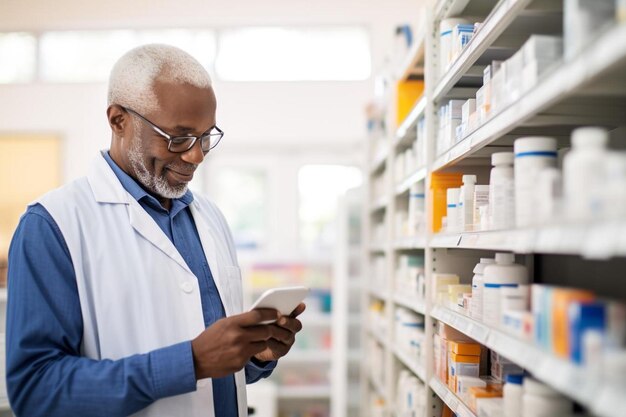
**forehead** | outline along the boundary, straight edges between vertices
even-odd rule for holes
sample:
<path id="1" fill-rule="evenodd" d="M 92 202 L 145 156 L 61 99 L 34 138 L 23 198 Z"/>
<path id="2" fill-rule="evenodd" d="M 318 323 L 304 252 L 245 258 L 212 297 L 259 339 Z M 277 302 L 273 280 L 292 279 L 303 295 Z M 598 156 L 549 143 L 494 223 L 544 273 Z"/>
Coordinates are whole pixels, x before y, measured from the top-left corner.
<path id="1" fill-rule="evenodd" d="M 216 100 L 212 87 L 199 87 L 186 83 L 163 81 L 157 80 L 154 84 L 154 92 L 158 102 L 156 109 L 150 116 L 156 118 L 163 124 L 170 127 L 179 126 L 202 130 L 215 124 Z"/>

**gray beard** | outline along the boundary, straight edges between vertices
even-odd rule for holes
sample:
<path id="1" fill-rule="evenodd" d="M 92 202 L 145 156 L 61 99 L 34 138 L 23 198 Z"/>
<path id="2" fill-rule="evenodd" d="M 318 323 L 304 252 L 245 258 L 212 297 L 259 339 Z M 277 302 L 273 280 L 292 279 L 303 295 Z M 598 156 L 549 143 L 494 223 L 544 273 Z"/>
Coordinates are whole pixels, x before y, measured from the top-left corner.
<path id="1" fill-rule="evenodd" d="M 175 199 L 180 198 L 186 193 L 188 188 L 187 183 L 176 187 L 171 186 L 163 175 L 159 176 L 152 175 L 148 170 L 143 159 L 143 149 L 141 139 L 137 137 L 133 137 L 128 153 L 128 157 L 132 168 L 138 180 L 145 189 L 161 197 L 169 199 Z"/>

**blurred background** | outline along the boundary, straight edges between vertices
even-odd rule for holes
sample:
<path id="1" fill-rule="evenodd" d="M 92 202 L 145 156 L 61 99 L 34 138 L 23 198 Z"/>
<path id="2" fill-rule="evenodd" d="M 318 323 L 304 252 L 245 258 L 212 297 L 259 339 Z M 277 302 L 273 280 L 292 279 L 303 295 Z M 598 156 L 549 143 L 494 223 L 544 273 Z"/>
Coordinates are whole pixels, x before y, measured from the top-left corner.
<path id="1" fill-rule="evenodd" d="M 191 186 L 216 201 L 232 227 L 244 275 L 247 304 L 266 289 L 281 285 L 305 284 L 313 288 L 306 315 L 307 326 L 290 356 L 270 379 L 277 385 L 267 387 L 258 398 L 275 398 L 274 405 L 265 405 L 284 415 L 328 415 L 330 404 L 331 361 L 342 353 L 332 351 L 331 305 L 333 300 L 332 276 L 336 261 L 338 197 L 362 184 L 366 127 L 364 107 L 374 94 L 374 68 L 381 66 L 393 44 L 393 32 L 398 23 L 419 17 L 415 2 L 407 0 L 376 1 L 346 0 L 297 1 L 277 0 L 266 2 L 246 0 L 236 2 L 199 0 L 86 2 L 77 0 L 1 0 L 0 5 L 0 278 L 6 286 L 6 258 L 11 236 L 26 205 L 41 194 L 85 174 L 97 151 L 109 147 L 111 133 L 105 116 L 108 73 L 117 59 L 125 52 L 141 44 L 156 42 L 179 46 L 199 60 L 211 74 L 218 101 L 217 122 L 227 135 L 199 169 Z M 352 288 L 350 347 L 352 390 L 358 393 L 359 295 L 356 283 Z M 354 197 L 350 215 L 354 245 L 359 237 L 359 195 Z M 348 378 L 339 372 L 335 378 Z"/>

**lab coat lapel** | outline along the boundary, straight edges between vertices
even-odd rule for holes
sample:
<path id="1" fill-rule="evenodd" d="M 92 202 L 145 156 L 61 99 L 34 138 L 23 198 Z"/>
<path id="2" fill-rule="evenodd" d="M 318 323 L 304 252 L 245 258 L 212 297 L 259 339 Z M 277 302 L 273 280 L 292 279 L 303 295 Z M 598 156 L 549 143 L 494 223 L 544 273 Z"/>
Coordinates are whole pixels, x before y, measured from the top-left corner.
<path id="1" fill-rule="evenodd" d="M 184 269 L 190 273 L 194 274 L 184 260 L 174 245 L 145 210 L 141 207 L 137 201 L 131 198 L 129 206 L 129 217 L 130 223 L 135 230 L 165 254 L 176 262 Z"/>
<path id="2" fill-rule="evenodd" d="M 188 266 L 176 248 L 173 244 L 150 216 L 130 194 L 126 191 L 102 154 L 107 151 L 101 151 L 101 155 L 96 158 L 88 176 L 88 181 L 96 199 L 99 203 L 106 204 L 124 204 L 128 206 L 129 218 L 129 222 L 136 231 L 169 257 L 175 261 L 185 270 L 193 274 Z"/>
<path id="3" fill-rule="evenodd" d="M 217 288 L 227 316 L 232 315 L 233 306 L 230 300 L 228 291 L 230 290 L 227 285 L 226 278 L 220 269 L 220 255 L 218 246 L 215 239 L 215 229 L 206 221 L 204 216 L 200 213 L 201 209 L 198 203 L 195 201 L 191 203 L 190 207 L 200 238 L 210 269 L 212 276 Z"/>

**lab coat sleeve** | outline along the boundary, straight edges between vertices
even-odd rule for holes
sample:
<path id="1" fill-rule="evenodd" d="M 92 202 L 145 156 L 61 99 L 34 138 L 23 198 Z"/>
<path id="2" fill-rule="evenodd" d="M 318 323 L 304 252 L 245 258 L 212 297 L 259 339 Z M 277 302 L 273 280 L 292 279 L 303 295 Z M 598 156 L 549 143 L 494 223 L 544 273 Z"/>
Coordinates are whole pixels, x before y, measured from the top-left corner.
<path id="1" fill-rule="evenodd" d="M 13 238 L 9 253 L 6 353 L 7 388 L 11 405 L 16 416 L 105 416 L 109 417 L 127 415 L 138 411 L 160 398 L 195 391 L 196 385 L 190 341 L 117 360 L 95 360 L 80 356 L 83 327 L 80 304 L 71 257 L 59 228 L 46 210 L 40 205 L 31 206 L 22 218 Z"/>

